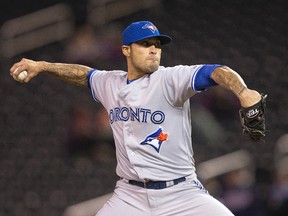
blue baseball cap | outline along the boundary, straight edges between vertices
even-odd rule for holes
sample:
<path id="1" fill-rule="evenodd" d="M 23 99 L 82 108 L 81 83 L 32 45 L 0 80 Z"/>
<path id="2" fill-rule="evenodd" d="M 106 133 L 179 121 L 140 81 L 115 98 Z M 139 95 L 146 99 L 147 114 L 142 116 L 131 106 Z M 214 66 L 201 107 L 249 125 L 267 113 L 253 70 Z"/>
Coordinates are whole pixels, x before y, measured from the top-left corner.
<path id="1" fill-rule="evenodd" d="M 171 42 L 172 40 L 172 38 L 170 36 L 161 34 L 160 33 L 155 25 L 149 21 L 138 21 L 140 22 L 135 22 L 129 25 L 123 32 L 122 37 L 123 41 L 123 45 L 129 45 L 132 43 L 148 38 L 155 37 L 159 38 L 161 45 L 167 44 Z"/>

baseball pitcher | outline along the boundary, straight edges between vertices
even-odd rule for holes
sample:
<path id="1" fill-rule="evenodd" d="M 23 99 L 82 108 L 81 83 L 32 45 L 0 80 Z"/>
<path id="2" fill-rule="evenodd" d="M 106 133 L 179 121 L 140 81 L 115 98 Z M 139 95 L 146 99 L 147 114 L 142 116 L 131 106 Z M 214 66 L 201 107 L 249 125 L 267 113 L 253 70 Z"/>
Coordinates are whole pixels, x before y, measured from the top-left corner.
<path id="1" fill-rule="evenodd" d="M 116 148 L 117 165 L 116 170 L 119 180 L 116 185 L 113 195 L 96 215 L 101 216 L 201 216 L 227 216 L 234 215 L 224 205 L 210 195 L 197 178 L 193 156 L 191 133 L 191 120 L 189 98 L 205 89 L 218 85 L 231 91 L 237 96 L 243 108 L 239 111 L 243 131 L 255 141 L 262 139 L 265 135 L 265 120 L 264 116 L 266 96 L 248 88 L 239 74 L 227 66 L 215 64 L 179 65 L 172 67 L 160 66 L 161 54 L 161 47 L 173 41 L 170 36 L 161 34 L 154 24 L 148 21 L 141 21 L 130 24 L 123 32 L 122 54 L 127 58 L 127 71 L 117 70 L 107 71 L 82 65 L 58 63 L 53 63 L 23 59 L 11 67 L 10 72 L 14 79 L 25 84 L 40 73 L 51 74 L 71 84 L 90 88 L 93 99 L 104 106 L 112 129 Z"/>

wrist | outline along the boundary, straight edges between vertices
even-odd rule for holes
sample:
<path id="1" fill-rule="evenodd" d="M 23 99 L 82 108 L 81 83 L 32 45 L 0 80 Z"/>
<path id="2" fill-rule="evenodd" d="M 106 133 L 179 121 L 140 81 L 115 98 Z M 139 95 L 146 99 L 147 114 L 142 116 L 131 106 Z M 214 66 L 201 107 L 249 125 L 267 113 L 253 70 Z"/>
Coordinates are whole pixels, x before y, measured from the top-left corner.
<path id="1" fill-rule="evenodd" d="M 242 95 L 241 94 L 248 88 L 245 86 L 244 86 L 238 91 L 237 95 L 238 97 Z"/>
<path id="2" fill-rule="evenodd" d="M 257 103 L 261 100 L 261 96 L 257 91 L 253 90 L 251 90 L 246 87 L 246 88 L 243 89 L 241 93 L 237 95 L 240 101 L 242 107 L 249 107 Z"/>
<path id="3" fill-rule="evenodd" d="M 38 71 L 41 72 L 45 72 L 49 71 L 49 63 L 44 61 L 38 61 L 37 63 Z"/>

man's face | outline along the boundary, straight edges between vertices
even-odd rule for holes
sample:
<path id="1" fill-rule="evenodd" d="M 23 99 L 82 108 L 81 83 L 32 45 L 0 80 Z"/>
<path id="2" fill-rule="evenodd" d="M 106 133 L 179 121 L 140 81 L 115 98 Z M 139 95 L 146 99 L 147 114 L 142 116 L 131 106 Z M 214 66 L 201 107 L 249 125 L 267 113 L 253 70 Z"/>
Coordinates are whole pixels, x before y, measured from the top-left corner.
<path id="1" fill-rule="evenodd" d="M 128 57 L 130 61 L 130 69 L 132 69 L 139 75 L 150 74 L 156 71 L 160 65 L 161 55 L 160 40 L 155 37 L 154 38 L 150 38 L 146 39 L 133 43 L 129 46 L 130 51 L 130 55 Z"/>

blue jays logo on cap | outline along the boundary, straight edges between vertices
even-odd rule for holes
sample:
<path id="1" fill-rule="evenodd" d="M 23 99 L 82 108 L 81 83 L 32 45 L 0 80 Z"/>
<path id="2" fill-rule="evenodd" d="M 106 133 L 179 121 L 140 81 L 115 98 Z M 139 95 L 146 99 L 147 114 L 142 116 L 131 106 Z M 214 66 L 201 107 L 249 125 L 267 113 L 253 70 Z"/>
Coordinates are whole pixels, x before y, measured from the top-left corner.
<path id="1" fill-rule="evenodd" d="M 161 44 L 162 45 L 170 43 L 172 39 L 170 36 L 161 34 L 155 25 L 149 21 L 138 21 L 140 22 L 135 22 L 131 24 L 124 30 L 122 35 L 123 41 L 123 45 L 130 45 L 130 44 L 147 38 L 156 37 L 160 40 Z"/>
<path id="2" fill-rule="evenodd" d="M 145 139 L 145 140 L 140 143 L 140 144 L 144 145 L 148 145 L 152 146 L 159 154 L 160 148 L 163 142 L 167 140 L 168 136 L 168 134 L 163 132 L 163 131 L 162 127 L 158 127 L 160 128 L 156 131 L 148 135 Z"/>
<path id="3" fill-rule="evenodd" d="M 145 24 L 142 28 L 142 29 L 146 29 L 146 28 L 151 30 L 153 34 L 154 32 L 155 34 L 156 29 L 157 30 L 156 26 L 155 26 L 152 24 L 149 23 Z"/>

